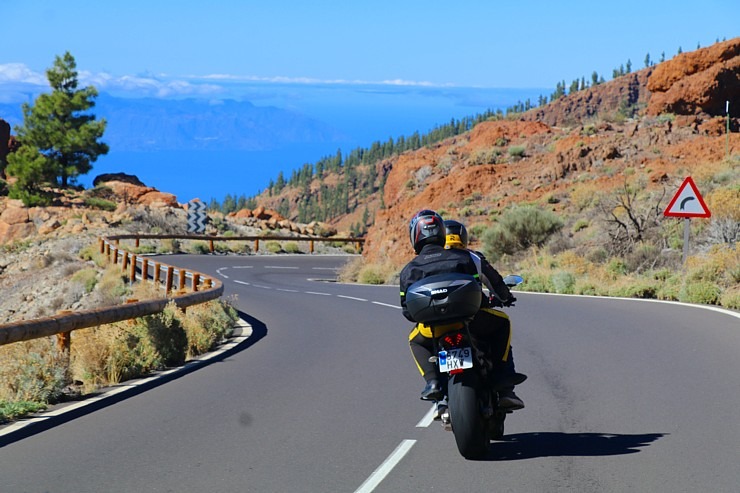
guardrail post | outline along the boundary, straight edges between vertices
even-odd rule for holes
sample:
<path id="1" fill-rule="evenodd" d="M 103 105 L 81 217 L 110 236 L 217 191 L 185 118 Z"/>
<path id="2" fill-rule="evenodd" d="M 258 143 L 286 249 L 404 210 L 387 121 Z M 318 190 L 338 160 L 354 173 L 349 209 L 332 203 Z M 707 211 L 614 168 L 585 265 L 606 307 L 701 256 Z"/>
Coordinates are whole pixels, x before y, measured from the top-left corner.
<path id="1" fill-rule="evenodd" d="M 259 251 L 259 239 L 255 239 L 254 247 L 254 251 L 257 252 Z"/>
<path id="2" fill-rule="evenodd" d="M 71 331 L 63 332 L 56 334 L 56 341 L 58 350 L 63 353 L 68 355 L 70 353 L 71 343 Z M 62 310 L 56 313 L 61 316 L 68 315 L 74 312 L 70 310 Z"/>
<path id="3" fill-rule="evenodd" d="M 310 253 L 314 253 L 314 240 L 312 240 L 314 239 L 310 240 Z"/>
<path id="4" fill-rule="evenodd" d="M 194 292 L 198 291 L 198 285 L 200 281 L 200 274 L 198 273 L 194 273 L 193 276 L 192 287 L 192 291 Z"/>
<path id="5" fill-rule="evenodd" d="M 144 258 L 142 258 L 142 271 L 141 280 L 146 283 L 148 276 L 148 259 Z"/>
<path id="6" fill-rule="evenodd" d="M 165 289 L 168 294 L 172 291 L 174 272 L 174 267 L 172 266 L 168 266 L 167 269 L 166 278 Z"/>
<path id="7" fill-rule="evenodd" d="M 132 255 L 131 259 L 129 275 L 129 280 L 131 283 L 135 282 L 136 278 L 136 267 L 137 257 L 136 255 Z"/>
<path id="8" fill-rule="evenodd" d="M 214 252 L 214 242 L 211 238 L 211 240 L 209 240 L 209 245 L 210 253 L 213 254 Z"/>
<path id="9" fill-rule="evenodd" d="M 117 264 L 118 254 L 118 250 L 115 248 L 112 249 L 113 259 L 113 263 L 114 265 Z"/>
<path id="10" fill-rule="evenodd" d="M 107 258 L 109 259 L 110 257 L 110 244 L 106 242 L 105 247 L 105 253 Z"/>
<path id="11" fill-rule="evenodd" d="M 128 256 L 128 252 L 124 251 L 123 250 L 122 256 L 123 254 L 122 263 L 122 271 L 125 272 L 126 272 L 128 264 L 129 259 Z"/>
<path id="12" fill-rule="evenodd" d="M 140 244 L 140 239 L 137 237 L 135 240 L 135 247 L 138 248 L 139 248 Z"/>
<path id="13" fill-rule="evenodd" d="M 159 285 L 160 279 L 161 269 L 161 265 L 159 262 L 155 262 L 154 265 L 154 282 Z"/>
<path id="14" fill-rule="evenodd" d="M 105 241 L 101 238 L 99 238 L 99 253 L 104 254 L 105 252 Z"/>
<path id="15" fill-rule="evenodd" d="M 69 354 L 71 346 L 71 332 L 63 332 L 56 335 L 57 343 L 57 347 L 59 351 L 64 353 Z"/>
<path id="16" fill-rule="evenodd" d="M 178 272 L 179 272 L 178 277 L 178 291 L 180 292 L 184 291 L 186 278 L 186 273 L 184 269 L 179 269 Z"/>

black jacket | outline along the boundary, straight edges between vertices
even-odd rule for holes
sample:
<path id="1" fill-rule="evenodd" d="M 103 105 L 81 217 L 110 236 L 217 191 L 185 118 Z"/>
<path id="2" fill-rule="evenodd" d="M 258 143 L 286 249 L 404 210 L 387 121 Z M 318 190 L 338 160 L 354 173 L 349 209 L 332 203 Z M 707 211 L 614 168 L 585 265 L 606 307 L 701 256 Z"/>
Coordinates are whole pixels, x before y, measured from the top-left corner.
<path id="1" fill-rule="evenodd" d="M 504 282 L 502 277 L 498 271 L 490 264 L 481 252 L 469 250 L 470 253 L 478 257 L 480 264 L 481 282 L 494 292 L 497 296 L 503 303 L 510 299 L 512 295 L 508 287 Z"/>
<path id="2" fill-rule="evenodd" d="M 404 267 L 400 274 L 400 295 L 403 314 L 409 321 L 415 322 L 406 309 L 406 292 L 409 286 L 415 282 L 432 275 L 456 272 L 471 275 L 479 279 L 478 269 L 471 255 L 467 250 L 451 249 L 444 249 L 441 245 L 427 244 L 422 249 L 419 254 Z"/>

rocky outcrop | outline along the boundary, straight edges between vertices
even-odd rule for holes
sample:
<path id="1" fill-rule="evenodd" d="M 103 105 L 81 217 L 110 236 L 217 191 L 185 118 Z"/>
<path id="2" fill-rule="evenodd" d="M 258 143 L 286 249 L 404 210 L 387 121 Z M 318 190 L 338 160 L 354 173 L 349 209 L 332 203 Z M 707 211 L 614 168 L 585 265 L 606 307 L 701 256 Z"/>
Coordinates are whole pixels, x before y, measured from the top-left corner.
<path id="1" fill-rule="evenodd" d="M 552 126 L 570 126 L 580 124 L 587 119 L 616 113 L 622 107 L 634 107 L 646 103 L 650 96 L 647 86 L 647 82 L 653 71 L 652 67 L 625 75 L 607 83 L 597 85 L 568 95 L 560 98 L 543 107 L 531 110 L 522 115 L 522 119 L 530 121 L 540 121 Z"/>
<path id="2" fill-rule="evenodd" d="M 647 109 L 647 115 L 657 115 L 663 113 L 672 113 L 686 115 L 705 114 L 712 116 L 720 116 L 725 114 L 727 101 L 732 109 L 740 107 L 740 42 L 740 37 L 691 52 L 681 54 L 657 66 L 647 81 L 647 88 L 652 94 Z"/>
<path id="3" fill-rule="evenodd" d="M 161 192 L 152 187 L 148 187 L 135 176 L 122 173 L 116 173 L 114 174 L 105 174 L 97 176 L 92 183 L 97 187 L 106 187 L 110 189 L 113 195 L 113 200 L 129 204 L 133 204 L 146 205 L 152 207 L 170 207 L 179 208 L 180 206 L 175 195 L 168 193 Z"/>
<path id="4" fill-rule="evenodd" d="M 124 173 L 120 172 L 121 173 L 110 173 L 98 175 L 93 181 L 93 186 L 97 186 L 102 185 L 109 182 L 120 182 L 142 187 L 146 186 L 137 176 Z"/>

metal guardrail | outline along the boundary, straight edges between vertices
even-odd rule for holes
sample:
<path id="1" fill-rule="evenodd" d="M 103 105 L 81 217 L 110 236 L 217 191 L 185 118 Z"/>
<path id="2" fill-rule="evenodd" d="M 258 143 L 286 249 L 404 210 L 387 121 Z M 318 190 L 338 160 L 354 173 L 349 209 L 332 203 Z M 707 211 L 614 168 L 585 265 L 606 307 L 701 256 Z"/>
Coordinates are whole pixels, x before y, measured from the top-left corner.
<path id="1" fill-rule="evenodd" d="M 196 235 L 166 235 L 128 234 L 99 238 L 100 253 L 105 254 L 108 260 L 126 272 L 131 282 L 140 281 L 162 284 L 168 296 L 161 299 L 142 301 L 134 300 L 124 305 L 73 312 L 63 312 L 58 315 L 0 325 L 0 345 L 8 344 L 56 335 L 59 347 L 65 350 L 69 350 L 71 332 L 78 329 L 87 328 L 160 313 L 171 300 L 179 307 L 184 308 L 219 298 L 223 294 L 224 288 L 220 280 L 196 271 L 180 268 L 131 253 L 120 246 L 120 240 L 135 240 L 135 247 L 139 248 L 141 239 L 171 239 L 204 240 L 209 242 L 210 252 L 214 251 L 214 241 L 255 241 L 255 252 L 259 249 L 259 240 L 292 241 L 310 241 L 310 252 L 314 252 L 314 242 L 354 242 L 358 251 L 365 240 L 360 238 L 290 237 L 280 236 L 240 236 L 220 237 Z"/>
<path id="2" fill-rule="evenodd" d="M 219 236 L 197 235 L 164 235 L 142 234 L 129 234 L 125 235 L 118 235 L 109 238 L 114 240 L 135 239 L 135 247 L 139 248 L 141 239 L 169 239 L 200 240 L 208 242 L 211 253 L 215 251 L 215 242 L 240 241 L 254 241 L 254 252 L 259 252 L 260 240 L 271 241 L 309 242 L 309 252 L 314 254 L 316 242 L 325 242 L 354 243 L 356 251 L 360 252 L 365 241 L 365 238 L 329 237 L 293 236 L 280 236 L 276 235 L 256 236 Z"/>

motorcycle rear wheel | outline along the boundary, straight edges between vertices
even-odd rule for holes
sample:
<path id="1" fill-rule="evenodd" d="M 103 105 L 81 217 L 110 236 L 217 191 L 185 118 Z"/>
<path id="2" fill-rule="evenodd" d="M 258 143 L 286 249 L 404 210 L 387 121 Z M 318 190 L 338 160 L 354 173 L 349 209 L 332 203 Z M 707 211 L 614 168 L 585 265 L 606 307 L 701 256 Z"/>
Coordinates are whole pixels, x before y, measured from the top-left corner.
<path id="1" fill-rule="evenodd" d="M 448 385 L 448 406 L 452 429 L 459 452 L 467 459 L 475 459 L 483 457 L 487 454 L 490 443 L 486 424 L 482 416 L 476 390 L 478 382 L 477 376 L 472 372 L 466 372 L 450 377 Z"/>

